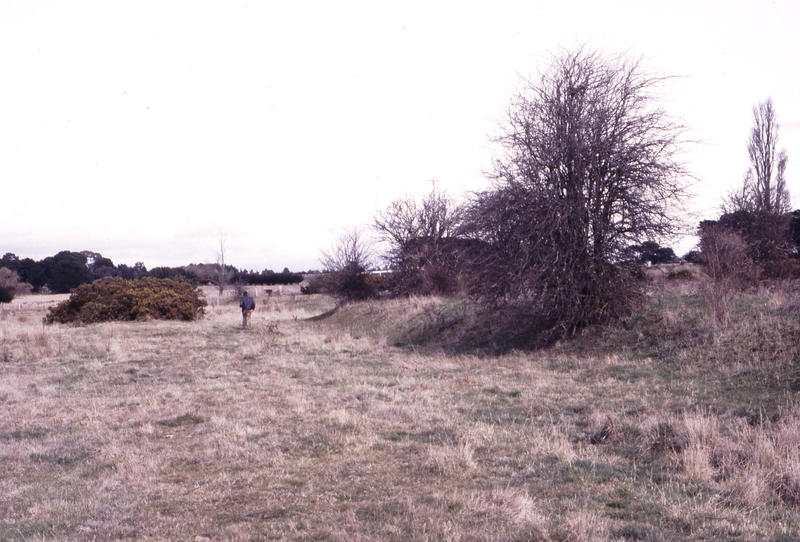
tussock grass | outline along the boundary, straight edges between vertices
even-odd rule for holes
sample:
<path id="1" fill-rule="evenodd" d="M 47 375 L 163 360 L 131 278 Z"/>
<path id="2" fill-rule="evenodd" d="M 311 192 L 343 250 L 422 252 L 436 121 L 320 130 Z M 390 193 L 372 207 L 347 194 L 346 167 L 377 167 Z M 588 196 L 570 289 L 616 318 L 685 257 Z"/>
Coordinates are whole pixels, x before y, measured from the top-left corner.
<path id="1" fill-rule="evenodd" d="M 112 323 L 78 327 L 40 325 L 47 307 L 33 306 L 0 314 L 0 406 L 0 539 L 5 540 L 614 540 L 792 540 L 800 537 L 800 407 L 798 403 L 798 297 L 788 288 L 738 299 L 725 328 L 712 324 L 702 298 L 676 291 L 655 293 L 650 305 L 617 329 L 596 330 L 546 350 L 489 355 L 438 349 L 430 333 L 469 313 L 459 300 L 417 298 L 347 305 L 323 321 L 302 321 L 334 306 L 323 297 L 274 296 L 260 300 L 250 330 L 243 330 L 235 298 L 211 304 L 206 318 L 195 323 L 167 322 Z"/>

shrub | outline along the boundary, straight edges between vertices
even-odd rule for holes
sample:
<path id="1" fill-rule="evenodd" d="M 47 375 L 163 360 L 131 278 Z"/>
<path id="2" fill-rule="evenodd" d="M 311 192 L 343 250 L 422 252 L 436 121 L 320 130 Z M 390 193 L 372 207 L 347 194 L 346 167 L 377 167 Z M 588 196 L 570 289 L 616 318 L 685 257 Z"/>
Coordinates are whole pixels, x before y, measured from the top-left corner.
<path id="1" fill-rule="evenodd" d="M 700 223 L 699 229 L 701 238 L 704 229 L 711 227 L 723 227 L 740 235 L 747 245 L 748 254 L 755 263 L 765 268 L 769 267 L 774 262 L 781 262 L 794 253 L 796 245 L 793 240 L 792 222 L 794 215 L 789 213 L 781 214 L 740 210 L 735 212 L 723 214 L 717 221 L 706 220 Z"/>
<path id="2" fill-rule="evenodd" d="M 322 252 L 321 260 L 327 272 L 326 281 L 329 281 L 330 293 L 344 302 L 364 300 L 376 297 L 378 292 L 377 288 L 366 279 L 372 266 L 373 257 L 372 244 L 357 230 L 346 232 L 335 239 L 330 250 Z"/>
<path id="3" fill-rule="evenodd" d="M 683 268 L 685 269 L 679 269 L 674 271 L 670 271 L 667 276 L 668 280 L 694 280 L 696 277 L 695 273 L 692 270 Z"/>
<path id="4" fill-rule="evenodd" d="M 389 275 L 374 273 L 370 273 L 365 276 L 365 283 L 377 292 L 386 292 L 390 290 L 394 283 L 393 276 Z"/>
<path id="5" fill-rule="evenodd" d="M 0 303 L 9 303 L 14 299 L 14 295 L 9 289 L 2 285 L 0 285 Z"/>
<path id="6" fill-rule="evenodd" d="M 691 250 L 685 254 L 682 258 L 686 263 L 698 264 L 702 265 L 703 261 L 701 253 L 699 250 Z"/>
<path id="7" fill-rule="evenodd" d="M 169 319 L 191 321 L 203 315 L 206 302 L 196 288 L 186 281 L 181 280 L 146 277 L 139 280 L 128 280 L 115 277 L 111 277 L 80 286 L 74 290 L 68 299 L 51 309 L 47 317 L 47 323 L 94 323 L 108 321 L 125 321 L 149 319 Z"/>
<path id="8" fill-rule="evenodd" d="M 700 244 L 704 270 L 711 282 L 704 283 L 701 290 L 711 309 L 715 323 L 720 324 L 727 323 L 729 309 L 734 298 L 739 294 L 756 283 L 760 270 L 754 263 L 748 252 L 748 245 L 741 235 L 719 225 L 709 225 L 702 229 Z"/>
<path id="9" fill-rule="evenodd" d="M 344 267 L 335 271 L 330 273 L 333 285 L 333 295 L 344 301 L 359 301 L 373 298 L 377 296 L 378 291 L 376 287 L 370 282 L 367 270 L 356 262 L 350 262 Z"/>
<path id="10" fill-rule="evenodd" d="M 13 297 L 17 295 L 29 294 L 31 292 L 32 288 L 30 284 L 24 282 L 20 282 L 18 273 L 6 267 L 0 267 L 0 285 L 8 294 L 4 297 L 12 296 L 5 301 L 3 301 L 4 296 L 0 296 L 0 302 L 10 302 Z"/>
<path id="11" fill-rule="evenodd" d="M 300 288 L 301 294 L 307 295 L 318 294 L 330 294 L 334 291 L 333 276 L 329 273 L 318 273 L 309 274 L 306 278 L 307 282 L 308 283 Z"/>

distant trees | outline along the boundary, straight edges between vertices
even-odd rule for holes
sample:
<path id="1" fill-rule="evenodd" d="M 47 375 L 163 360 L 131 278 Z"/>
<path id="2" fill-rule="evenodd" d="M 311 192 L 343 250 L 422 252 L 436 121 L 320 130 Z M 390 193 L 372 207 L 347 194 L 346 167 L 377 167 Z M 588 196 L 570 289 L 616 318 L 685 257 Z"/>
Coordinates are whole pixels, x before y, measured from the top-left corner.
<path id="1" fill-rule="evenodd" d="M 163 266 L 155 267 L 148 271 L 144 276 L 153 277 L 163 279 L 181 279 L 193 285 L 197 285 L 205 283 L 197 273 L 193 264 L 187 266 L 173 267 L 169 267 Z"/>
<path id="2" fill-rule="evenodd" d="M 107 261 L 113 270 L 113 263 L 96 253 L 85 253 L 66 251 L 62 251 L 54 255 L 37 262 L 29 258 L 21 259 L 12 253 L 6 253 L 0 261 L 0 268 L 7 268 L 17 273 L 20 281 L 30 284 L 34 291 L 38 291 L 45 286 L 54 293 L 66 293 L 78 285 L 90 282 L 96 278 L 93 274 L 88 264 L 87 254 L 96 255 L 103 264 Z"/>
<path id="3" fill-rule="evenodd" d="M 120 264 L 116 266 L 116 276 L 125 279 L 140 279 L 148 273 L 147 269 L 143 262 L 136 262 L 132 267 L 125 264 Z"/>
<path id="4" fill-rule="evenodd" d="M 87 266 L 94 279 L 98 279 L 107 277 L 117 275 L 117 269 L 110 258 L 103 257 L 100 253 L 89 251 L 80 251 L 86 258 L 87 262 Z"/>
<path id="5" fill-rule="evenodd" d="M 779 138 L 779 126 L 772 100 L 769 98 L 753 108 L 753 117 L 754 123 L 749 136 L 747 148 L 750 161 L 750 166 L 741 185 L 728 194 L 723 203 L 723 212 L 728 213 L 742 211 L 772 215 L 780 215 L 791 211 L 790 195 L 786 183 L 785 174 L 789 156 L 784 148 L 777 152 L 777 145 Z"/>
<path id="6" fill-rule="evenodd" d="M 674 261 L 677 257 L 671 247 L 661 247 L 658 243 L 651 241 L 646 241 L 638 245 L 634 245 L 630 248 L 636 255 L 636 259 L 641 262 L 647 262 L 652 265 Z"/>
<path id="7" fill-rule="evenodd" d="M 284 268 L 282 272 L 275 272 L 270 269 L 266 269 L 260 272 L 246 271 L 238 271 L 235 276 L 234 281 L 246 284 L 259 285 L 284 285 L 297 284 L 303 281 L 305 277 L 300 273 L 291 272 L 288 268 Z"/>
<path id="8" fill-rule="evenodd" d="M 630 271 L 631 254 L 629 247 L 645 240 L 660 239 L 676 230 L 675 207 L 682 202 L 685 171 L 676 159 L 680 129 L 657 104 L 652 91 L 663 79 L 646 72 L 637 62 L 621 57 L 605 58 L 583 48 L 554 57 L 552 65 L 539 79 L 522 81 L 522 88 L 509 105 L 498 141 L 504 152 L 494 160 L 493 188 L 478 195 L 468 211 L 463 232 L 486 243 L 474 291 L 484 300 L 520 311 L 526 326 L 546 340 L 568 335 L 585 326 L 604 322 L 630 312 L 640 291 Z"/>
<path id="9" fill-rule="evenodd" d="M 14 253 L 6 253 L 0 260 L 0 303 L 7 303 L 11 302 L 17 293 L 20 284 L 27 284 L 27 288 L 33 289 L 31 285 L 21 281 L 19 273 L 20 263 L 19 259 Z"/>
<path id="10" fill-rule="evenodd" d="M 21 281 L 31 284 L 34 291 L 39 291 L 47 283 L 47 276 L 45 268 L 41 262 L 37 262 L 30 258 L 26 258 L 19 260 L 15 268 L 20 277 Z"/>
<path id="11" fill-rule="evenodd" d="M 148 270 L 143 262 L 136 262 L 132 267 L 125 264 L 114 265 L 113 261 L 96 252 L 88 251 L 75 252 L 62 251 L 38 262 L 30 258 L 21 259 L 14 253 L 5 253 L 0 260 L 0 270 L 5 269 L 15 272 L 20 284 L 29 284 L 32 291 L 37 292 L 44 287 L 55 293 L 67 293 L 79 285 L 89 283 L 102 278 L 115 277 L 131 280 L 147 277 L 181 279 L 194 285 L 203 284 L 214 284 L 218 286 L 222 267 L 218 264 L 193 264 L 175 267 L 156 267 Z M 279 274 L 267 268 L 259 273 L 251 271 L 239 271 L 236 267 L 226 264 L 224 276 L 227 284 L 234 280 L 251 284 L 295 284 L 303 281 L 303 275 L 291 272 L 287 267 Z M 27 292 L 28 288 L 17 288 L 17 293 Z"/>
<path id="12" fill-rule="evenodd" d="M 46 283 L 46 276 L 44 266 L 30 258 L 20 259 L 16 254 L 10 253 L 5 253 L 0 261 L 0 268 L 7 268 L 17 273 L 20 282 L 31 284 L 33 291 L 38 291 Z"/>
<path id="13" fill-rule="evenodd" d="M 62 251 L 53 256 L 45 258 L 42 262 L 47 279 L 46 285 L 52 293 L 66 293 L 80 285 L 92 282 L 94 278 L 91 271 L 88 266 L 88 259 L 86 255 L 80 252 Z"/>

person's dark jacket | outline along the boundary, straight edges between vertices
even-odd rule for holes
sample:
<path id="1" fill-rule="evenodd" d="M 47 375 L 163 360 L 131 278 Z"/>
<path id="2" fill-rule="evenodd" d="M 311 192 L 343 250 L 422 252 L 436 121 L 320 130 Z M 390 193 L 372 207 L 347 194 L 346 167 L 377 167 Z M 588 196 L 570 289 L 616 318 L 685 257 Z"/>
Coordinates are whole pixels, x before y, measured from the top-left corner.
<path id="1" fill-rule="evenodd" d="M 250 295 L 246 295 L 241 298 L 240 302 L 240 306 L 242 311 L 255 310 L 255 301 Z"/>

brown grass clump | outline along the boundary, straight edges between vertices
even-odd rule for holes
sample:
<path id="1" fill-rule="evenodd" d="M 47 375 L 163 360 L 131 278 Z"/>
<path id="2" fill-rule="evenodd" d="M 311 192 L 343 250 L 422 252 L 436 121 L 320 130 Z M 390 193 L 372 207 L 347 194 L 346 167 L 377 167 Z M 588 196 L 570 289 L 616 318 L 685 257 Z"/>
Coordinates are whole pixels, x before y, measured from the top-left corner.
<path id="1" fill-rule="evenodd" d="M 250 330 L 243 330 L 235 298 L 222 298 L 197 322 L 156 321 L 104 323 L 86 327 L 41 326 L 48 305 L 22 305 L 0 312 L 0 466 L 0 540 L 587 540 L 792 540 L 800 535 L 800 406 L 797 401 L 796 297 L 788 290 L 766 292 L 734 302 L 727 327 L 710 325 L 702 298 L 663 293 L 622 328 L 591 333 L 548 350 L 492 356 L 446 352 L 406 340 L 421 336 L 463 310 L 456 300 L 417 298 L 349 305 L 322 321 L 304 321 L 333 307 L 333 301 L 322 296 L 275 296 L 260 300 Z"/>

